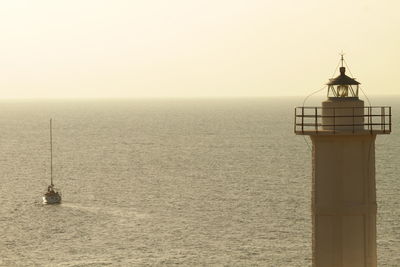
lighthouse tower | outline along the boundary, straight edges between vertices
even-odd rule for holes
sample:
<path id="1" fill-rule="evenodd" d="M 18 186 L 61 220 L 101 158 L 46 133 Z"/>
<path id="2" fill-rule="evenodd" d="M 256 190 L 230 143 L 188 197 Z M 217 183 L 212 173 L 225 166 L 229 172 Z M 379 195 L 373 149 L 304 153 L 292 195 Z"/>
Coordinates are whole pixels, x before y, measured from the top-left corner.
<path id="1" fill-rule="evenodd" d="M 391 130 L 391 108 L 386 106 L 365 106 L 358 96 L 360 82 L 346 75 L 342 54 L 342 63 L 339 76 L 328 81 L 327 98 L 320 107 L 295 107 L 295 133 L 299 135 L 309 135 L 312 141 L 312 259 L 314 267 L 377 267 L 376 228 L 376 215 L 377 211 L 375 179 L 375 140 L 377 134 L 389 134 Z"/>

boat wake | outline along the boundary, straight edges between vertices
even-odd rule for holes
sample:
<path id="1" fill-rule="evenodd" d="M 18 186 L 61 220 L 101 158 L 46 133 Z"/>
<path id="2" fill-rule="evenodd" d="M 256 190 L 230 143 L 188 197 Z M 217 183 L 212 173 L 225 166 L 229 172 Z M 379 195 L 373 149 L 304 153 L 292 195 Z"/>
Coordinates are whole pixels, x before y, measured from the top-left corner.
<path id="1" fill-rule="evenodd" d="M 118 208 L 106 206 L 90 206 L 82 205 L 74 203 L 63 202 L 62 206 L 65 207 L 74 209 L 95 214 L 103 214 L 110 215 L 115 217 L 124 218 L 147 218 L 149 214 L 142 213 L 135 211 L 131 208 L 127 208 L 119 207 Z"/>

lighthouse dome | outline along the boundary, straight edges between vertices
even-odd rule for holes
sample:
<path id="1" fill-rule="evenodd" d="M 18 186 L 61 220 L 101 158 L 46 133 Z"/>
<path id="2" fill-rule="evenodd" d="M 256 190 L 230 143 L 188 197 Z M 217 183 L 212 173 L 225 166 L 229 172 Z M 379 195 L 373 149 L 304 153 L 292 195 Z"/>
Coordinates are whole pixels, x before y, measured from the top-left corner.
<path id="1" fill-rule="evenodd" d="M 350 77 L 345 74 L 345 67 L 340 67 L 340 75 L 334 78 L 330 79 L 327 85 L 359 85 L 360 83 L 353 78 Z"/>

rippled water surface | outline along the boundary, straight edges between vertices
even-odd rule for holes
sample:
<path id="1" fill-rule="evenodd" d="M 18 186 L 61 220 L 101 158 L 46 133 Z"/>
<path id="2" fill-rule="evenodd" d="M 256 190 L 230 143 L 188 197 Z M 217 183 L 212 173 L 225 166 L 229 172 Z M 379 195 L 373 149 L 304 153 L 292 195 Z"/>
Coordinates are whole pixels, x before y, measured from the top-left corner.
<path id="1" fill-rule="evenodd" d="M 311 154 L 303 138 L 293 134 L 293 107 L 301 103 L 301 99 L 271 99 L 170 100 L 50 101 L 0 101 L 0 266 L 284 266 L 311 266 L 311 261 Z M 398 119 L 400 100 L 379 98 L 376 102 L 393 106 L 394 123 L 392 136 L 378 136 L 376 156 L 378 201 L 378 248 L 379 266 L 400 266 L 400 178 L 400 140 Z M 41 205 L 41 196 L 49 182 L 49 140 L 48 121 L 50 117 L 55 119 L 53 132 L 55 184 L 63 191 L 63 204 L 54 206 Z"/>

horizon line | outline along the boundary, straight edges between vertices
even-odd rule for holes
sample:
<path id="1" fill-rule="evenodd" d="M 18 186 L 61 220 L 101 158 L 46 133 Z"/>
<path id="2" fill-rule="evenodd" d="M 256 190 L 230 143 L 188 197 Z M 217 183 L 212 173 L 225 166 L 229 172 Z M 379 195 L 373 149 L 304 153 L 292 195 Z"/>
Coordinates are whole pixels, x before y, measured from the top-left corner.
<path id="1" fill-rule="evenodd" d="M 75 96 L 53 97 L 0 97 L 0 101 L 3 100 L 109 100 L 123 100 L 152 99 L 239 99 L 243 98 L 243 99 L 266 98 L 292 98 L 303 97 L 307 96 L 306 94 L 304 95 L 268 95 L 250 96 L 252 95 L 244 96 L 223 96 L 225 95 L 217 96 L 80 96 L 82 97 Z M 400 97 L 400 94 L 369 94 L 369 96 L 386 97 Z"/>

